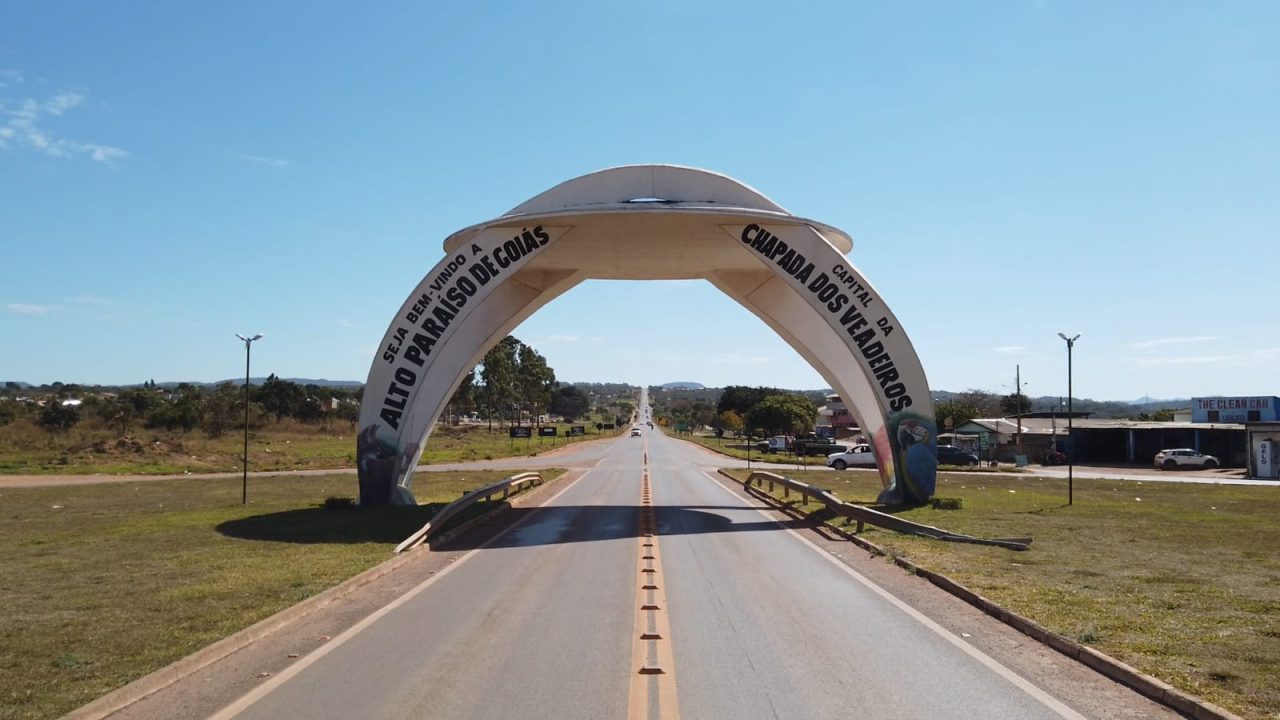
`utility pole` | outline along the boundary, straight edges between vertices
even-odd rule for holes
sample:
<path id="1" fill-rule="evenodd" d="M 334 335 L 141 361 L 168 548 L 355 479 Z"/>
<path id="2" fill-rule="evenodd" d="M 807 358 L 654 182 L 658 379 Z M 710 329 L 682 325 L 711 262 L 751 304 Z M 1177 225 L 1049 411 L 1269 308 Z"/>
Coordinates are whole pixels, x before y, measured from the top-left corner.
<path id="1" fill-rule="evenodd" d="M 1022 406 L 1021 401 L 1022 397 L 1020 381 L 1020 364 L 1015 364 L 1015 399 L 1017 412 L 1016 417 L 1017 427 L 1015 444 L 1017 448 L 1018 454 L 1022 454 L 1021 435 L 1021 422 Z"/>

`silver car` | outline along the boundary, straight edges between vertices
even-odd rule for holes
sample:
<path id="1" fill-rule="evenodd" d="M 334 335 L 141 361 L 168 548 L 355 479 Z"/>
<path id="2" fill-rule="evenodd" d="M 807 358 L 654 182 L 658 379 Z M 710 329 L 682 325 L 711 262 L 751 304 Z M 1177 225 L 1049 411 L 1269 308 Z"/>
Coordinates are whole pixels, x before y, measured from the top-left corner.
<path id="1" fill-rule="evenodd" d="M 845 452 L 827 455 L 827 465 L 837 470 L 843 470 L 849 467 L 876 467 L 876 460 L 869 444 L 862 444 L 854 446 Z"/>

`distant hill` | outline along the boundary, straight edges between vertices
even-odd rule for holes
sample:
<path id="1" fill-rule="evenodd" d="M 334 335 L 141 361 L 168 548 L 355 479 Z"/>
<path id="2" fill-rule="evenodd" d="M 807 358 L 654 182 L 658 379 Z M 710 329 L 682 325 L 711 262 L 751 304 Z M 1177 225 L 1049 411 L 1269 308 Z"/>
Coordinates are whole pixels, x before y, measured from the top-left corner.
<path id="1" fill-rule="evenodd" d="M 355 381 L 297 378 L 279 378 L 300 385 L 315 385 L 323 387 L 357 388 L 363 386 L 363 382 Z M 225 383 L 240 386 L 244 385 L 244 377 L 208 382 L 185 381 L 186 384 L 201 387 L 211 387 Z M 183 381 L 167 381 L 155 383 L 156 387 L 171 389 L 185 382 Z M 259 385 L 265 383 L 267 377 L 251 377 L 250 382 L 254 385 Z M 142 384 L 132 384 L 119 387 L 138 387 Z"/>
<path id="2" fill-rule="evenodd" d="M 365 384 L 361 381 L 337 380 L 298 378 L 280 378 L 300 385 L 315 385 L 323 387 L 332 387 L 351 388 L 360 387 Z M 230 382 L 237 385 L 243 385 L 243 378 L 231 379 L 222 382 Z M 265 382 L 266 378 L 252 378 L 252 384 L 260 384 Z"/>
<path id="3" fill-rule="evenodd" d="M 695 382 L 672 382 L 657 386 L 663 389 L 671 390 L 675 389 L 686 390 L 699 390 L 706 389 L 703 384 Z"/>

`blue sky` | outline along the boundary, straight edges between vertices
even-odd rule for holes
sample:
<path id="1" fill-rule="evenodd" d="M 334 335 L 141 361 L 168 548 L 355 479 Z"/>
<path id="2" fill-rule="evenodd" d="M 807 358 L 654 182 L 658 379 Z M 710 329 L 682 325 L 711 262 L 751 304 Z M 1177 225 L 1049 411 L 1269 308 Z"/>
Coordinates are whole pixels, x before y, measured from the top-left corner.
<path id="1" fill-rule="evenodd" d="M 0 12 L 0 379 L 94 383 L 224 379 L 242 372 L 243 348 L 232 333 L 266 333 L 254 347 L 254 374 L 363 380 L 388 321 L 456 229 L 497 215 L 554 184 L 597 169 L 631 163 L 675 163 L 716 170 L 755 187 L 793 212 L 832 223 L 854 236 L 852 260 L 875 284 L 916 344 L 933 388 L 1008 391 L 1019 363 L 1028 395 L 1065 394 L 1067 358 L 1057 331 L 1084 333 L 1075 351 L 1075 394 L 1100 399 L 1280 393 L 1280 248 L 1280 2 L 1039 2 L 646 3 L 16 3 Z M 562 380 L 823 386 L 821 378 L 756 319 L 703 282 L 596 282 L 580 286 L 535 315 L 514 333 L 546 355 Z"/>

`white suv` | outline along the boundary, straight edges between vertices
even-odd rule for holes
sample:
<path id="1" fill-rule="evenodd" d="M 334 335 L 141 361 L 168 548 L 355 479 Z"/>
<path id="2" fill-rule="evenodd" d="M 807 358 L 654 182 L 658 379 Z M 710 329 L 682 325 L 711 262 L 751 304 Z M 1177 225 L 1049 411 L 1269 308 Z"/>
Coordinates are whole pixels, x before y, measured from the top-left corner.
<path id="1" fill-rule="evenodd" d="M 1219 467 L 1220 463 L 1216 457 L 1201 453 L 1193 449 L 1166 449 L 1159 452 L 1155 455 L 1153 463 L 1156 468 L 1167 470 L 1182 468 L 1198 468 L 1211 469 Z"/>

